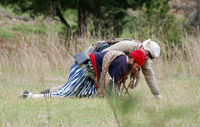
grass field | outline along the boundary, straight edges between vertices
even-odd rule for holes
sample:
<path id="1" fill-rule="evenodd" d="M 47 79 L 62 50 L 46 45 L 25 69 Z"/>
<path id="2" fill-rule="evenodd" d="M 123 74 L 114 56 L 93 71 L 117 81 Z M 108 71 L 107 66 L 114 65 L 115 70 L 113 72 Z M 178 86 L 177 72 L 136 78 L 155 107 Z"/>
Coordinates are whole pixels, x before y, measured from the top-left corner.
<path id="1" fill-rule="evenodd" d="M 68 76 L 70 67 L 74 61 L 73 56 L 76 53 L 82 51 L 92 43 L 96 42 L 96 37 L 86 36 L 75 41 L 68 42 L 59 36 L 57 30 L 61 28 L 61 24 L 52 22 L 45 23 L 33 21 L 20 24 L 21 21 L 9 21 L 2 16 L 0 16 L 0 69 L 0 127 L 32 127 L 37 126 L 46 127 L 44 126 L 53 127 L 115 127 L 119 126 L 124 127 L 200 127 L 200 68 L 199 64 L 200 54 L 200 40 L 199 36 L 195 37 L 191 36 L 182 37 L 182 45 L 181 48 L 169 41 L 170 47 L 164 38 L 158 39 L 152 35 L 151 39 L 157 42 L 161 47 L 161 52 L 160 57 L 153 62 L 152 66 L 162 97 L 160 100 L 156 100 L 152 94 L 141 72 L 141 80 L 138 86 L 134 89 L 129 90 L 131 97 L 124 93 L 120 98 L 115 98 L 111 100 L 104 98 L 77 98 L 73 97 L 69 99 L 64 98 L 62 99 L 24 99 L 18 98 L 26 89 L 34 93 L 38 93 L 46 88 L 62 85 L 66 83 Z M 125 30 L 123 35 L 131 36 Z M 98 41 L 103 39 L 98 38 Z"/>
<path id="2" fill-rule="evenodd" d="M 67 79 L 70 67 L 74 60 L 72 55 L 82 50 L 95 40 L 93 40 L 86 38 L 81 41 L 79 47 L 75 48 L 74 46 L 74 42 L 71 42 L 71 46 L 67 48 L 60 41 L 58 37 L 54 36 L 49 36 L 46 38 L 31 36 L 30 38 L 24 39 L 21 43 L 16 42 L 12 44 L 8 42 L 6 46 L 2 47 L 0 56 L 1 60 L 0 69 L 0 126 L 4 127 L 17 126 L 25 127 L 26 126 L 66 126 L 75 127 L 79 126 L 86 127 L 90 126 L 95 127 L 103 126 L 112 127 L 120 126 L 127 127 L 137 126 L 146 127 L 146 126 L 153 127 L 196 127 L 200 126 L 200 87 L 199 58 L 200 60 L 199 44 L 198 39 L 191 37 L 183 38 L 183 46 L 184 50 L 177 48 L 176 46 L 171 49 L 166 47 L 166 45 L 162 41 L 154 39 L 161 47 L 161 56 L 153 62 L 152 67 L 154 71 L 162 97 L 162 100 L 156 100 L 152 94 L 142 75 L 140 84 L 134 89 L 129 91 L 132 98 L 129 98 L 128 94 L 124 94 L 119 98 L 115 98 L 112 100 L 96 98 L 81 98 L 81 99 L 73 97 L 69 99 L 47 99 L 43 100 L 39 99 L 21 99 L 17 98 L 27 89 L 33 93 L 38 93 L 44 89 L 59 85 L 64 85 Z M 42 44 L 38 42 L 43 42 Z"/>
<path id="3" fill-rule="evenodd" d="M 1 81 L 0 86 L 0 124 L 2 127 L 17 126 L 57 126 L 80 126 L 84 127 L 89 126 L 94 127 L 105 126 L 109 127 L 122 126 L 135 126 L 164 127 L 174 126 L 183 127 L 196 127 L 200 126 L 200 96 L 199 92 L 200 88 L 199 84 L 200 80 L 197 76 L 188 75 L 183 78 L 181 74 L 177 76 L 171 76 L 163 78 L 158 78 L 159 87 L 163 98 L 160 100 L 156 100 L 150 91 L 150 90 L 144 80 L 142 80 L 139 86 L 132 90 L 129 90 L 131 98 L 125 93 L 121 98 L 116 98 L 109 102 L 107 99 L 93 98 L 84 98 L 80 99 L 73 97 L 70 99 L 44 99 L 46 100 L 38 99 L 21 99 L 17 98 L 22 94 L 23 91 L 27 89 L 34 93 L 37 93 L 45 88 L 47 88 L 56 85 L 60 85 L 65 83 L 65 78 L 59 78 L 54 81 L 50 80 L 36 81 L 9 81 L 11 82 Z M 117 120 L 115 116 L 111 105 L 114 105 L 114 109 L 117 115 Z M 118 119 L 119 123 L 119 126 L 117 122 Z"/>
<path id="4" fill-rule="evenodd" d="M 64 85 L 67 79 L 70 67 L 74 60 L 72 55 L 76 52 L 80 52 L 91 43 L 95 41 L 87 38 L 86 38 L 81 42 L 79 42 L 79 47 L 74 48 L 74 42 L 71 42 L 70 48 L 65 47 L 56 36 L 50 36 L 42 38 L 34 36 L 29 37 L 20 42 L 16 42 L 12 43 L 8 41 L 6 45 L 1 47 L 0 58 L 0 76 L 0 127 L 21 126 L 23 127 L 28 126 L 66 126 L 75 127 L 79 126 L 86 127 L 90 126 L 95 127 L 103 126 L 112 127 L 120 126 L 127 127 L 137 126 L 146 127 L 146 126 L 153 127 L 196 127 L 200 126 L 200 87 L 199 58 L 200 60 L 199 44 L 198 39 L 191 37 L 183 38 L 183 46 L 184 50 L 177 48 L 176 46 L 171 49 L 166 47 L 166 45 L 162 41 L 154 39 L 161 47 L 161 56 L 153 62 L 152 67 L 154 71 L 162 97 L 162 100 L 156 100 L 150 91 L 150 90 L 143 77 L 141 77 L 141 82 L 134 90 L 130 90 L 131 98 L 126 94 L 119 98 L 115 98 L 111 100 L 97 98 L 81 99 L 73 97 L 70 99 L 49 99 L 43 100 L 39 99 L 33 100 L 21 99 L 17 98 L 27 89 L 33 93 L 38 93 L 44 89 L 59 85 Z"/>
<path id="5" fill-rule="evenodd" d="M 34 93 L 38 93 L 44 89 L 59 85 L 64 85 L 67 79 L 70 67 L 73 62 L 72 56 L 75 50 L 79 51 L 80 49 L 74 49 L 73 45 L 68 50 L 64 50 L 61 44 L 56 43 L 58 38 L 51 36 L 43 47 L 34 43 L 31 45 L 23 46 L 31 40 L 27 40 L 19 44 L 20 50 L 15 50 L 15 46 L 10 54 L 10 50 L 1 50 L 0 95 L 0 126 L 4 127 L 15 126 L 31 126 L 71 126 L 75 127 L 80 126 L 84 127 L 89 126 L 94 127 L 105 126 L 110 127 L 121 126 L 130 127 L 134 126 L 165 127 L 196 127 L 200 126 L 200 85 L 199 60 L 200 57 L 198 48 L 199 46 L 198 41 L 191 37 L 183 40 L 184 53 L 188 54 L 186 60 L 182 50 L 174 48 L 169 50 L 163 46 L 161 46 L 161 55 L 152 65 L 158 84 L 162 96 L 162 100 L 156 100 L 151 92 L 142 75 L 140 84 L 134 89 L 129 91 L 132 98 L 129 98 L 128 94 L 124 94 L 119 98 L 115 98 L 112 100 L 96 98 L 81 98 L 81 99 L 73 97 L 69 99 L 47 99 L 43 100 L 39 99 L 19 99 L 18 97 L 22 94 L 24 90 L 28 90 Z M 37 38 L 33 41 L 42 41 L 42 40 Z M 156 40 L 161 45 L 162 45 L 162 41 Z M 48 52 L 43 50 L 43 48 L 48 49 Z"/>

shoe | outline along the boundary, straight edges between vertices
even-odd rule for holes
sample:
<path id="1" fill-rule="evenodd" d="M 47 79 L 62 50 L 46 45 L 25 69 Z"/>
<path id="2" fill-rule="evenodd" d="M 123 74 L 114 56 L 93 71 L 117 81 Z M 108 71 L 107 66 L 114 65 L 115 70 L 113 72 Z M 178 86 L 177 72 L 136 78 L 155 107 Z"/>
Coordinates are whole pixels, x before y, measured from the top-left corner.
<path id="1" fill-rule="evenodd" d="M 27 99 L 31 97 L 32 97 L 33 94 L 30 92 L 26 90 L 22 93 L 24 94 L 22 95 L 18 98 L 23 98 L 23 99 L 27 98 Z"/>

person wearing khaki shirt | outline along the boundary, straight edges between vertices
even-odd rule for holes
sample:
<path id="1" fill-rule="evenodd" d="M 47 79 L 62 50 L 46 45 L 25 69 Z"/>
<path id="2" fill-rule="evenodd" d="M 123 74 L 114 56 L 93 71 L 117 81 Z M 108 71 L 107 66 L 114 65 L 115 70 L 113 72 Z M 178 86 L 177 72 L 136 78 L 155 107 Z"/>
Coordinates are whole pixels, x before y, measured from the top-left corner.
<path id="1" fill-rule="evenodd" d="M 152 61 L 150 60 L 151 58 L 153 61 L 154 58 L 159 56 L 160 52 L 160 48 L 158 44 L 156 42 L 152 41 L 150 39 L 145 41 L 142 44 L 139 42 L 135 40 L 129 41 L 121 41 L 103 50 L 104 51 L 125 51 L 132 52 L 136 50 L 143 50 L 144 52 L 148 52 L 150 55 L 150 59 L 147 57 L 149 55 L 145 55 L 145 59 L 146 59 L 144 63 L 141 68 L 146 81 L 152 93 L 157 99 L 161 99 L 162 98 L 160 93 L 159 90 L 154 73 L 151 67 L 151 65 Z M 136 81 L 135 86 L 139 83 L 140 77 L 140 72 L 137 72 L 135 76 L 136 76 Z M 129 87 L 131 88 L 135 87 L 133 86 Z"/>

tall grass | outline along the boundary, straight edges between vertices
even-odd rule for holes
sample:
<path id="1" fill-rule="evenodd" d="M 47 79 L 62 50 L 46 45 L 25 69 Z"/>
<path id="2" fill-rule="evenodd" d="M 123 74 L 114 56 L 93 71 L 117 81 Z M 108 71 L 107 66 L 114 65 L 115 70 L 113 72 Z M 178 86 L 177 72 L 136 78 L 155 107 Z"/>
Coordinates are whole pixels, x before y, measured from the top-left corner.
<path id="1" fill-rule="evenodd" d="M 80 48 L 79 46 L 75 47 L 75 41 L 69 42 L 71 43 L 70 47 L 67 47 L 64 42 L 55 35 L 49 35 L 45 37 L 37 36 L 33 35 L 29 37 L 22 37 L 20 38 L 22 39 L 17 42 L 14 40 L 11 41 L 6 43 L 4 47 L 3 46 L 0 54 L 1 62 L 1 69 L 3 74 L 10 73 L 8 74 L 17 75 L 22 75 L 23 78 L 25 76 L 31 74 L 35 78 L 39 77 L 37 75 L 41 72 L 46 72 L 45 76 L 46 75 L 53 70 L 69 70 L 70 66 L 74 60 L 73 58 L 73 54 L 82 50 L 76 48 Z"/>
<path id="2" fill-rule="evenodd" d="M 30 36 L 20 36 L 21 40 L 12 40 L 2 44 L 2 48 L 0 51 L 0 67 L 3 75 L 9 74 L 13 75 L 22 75 L 23 78 L 27 76 L 30 72 L 34 78 L 38 77 L 37 75 L 41 72 L 45 72 L 48 76 L 52 70 L 60 71 L 64 70 L 66 71 L 70 69 L 70 65 L 72 64 L 74 60 L 73 55 L 84 50 L 91 44 L 96 42 L 98 40 L 91 39 L 87 36 L 78 40 L 72 40 L 69 42 L 67 42 L 63 39 L 58 37 L 58 35 L 49 33 L 48 36 L 40 36 L 33 34 Z M 182 47 L 179 47 L 171 42 L 170 43 L 170 47 L 166 42 L 166 40 L 160 40 L 152 36 L 152 40 L 157 42 L 161 48 L 161 52 L 159 57 L 155 61 L 152 65 L 155 71 L 161 75 L 166 75 L 165 72 L 169 74 L 175 74 L 179 73 L 186 74 L 198 75 L 200 67 L 198 60 L 200 56 L 199 46 L 200 48 L 199 39 L 192 36 L 189 36 L 182 38 Z M 67 43 L 71 43 L 68 47 Z"/>
<path id="3" fill-rule="evenodd" d="M 155 70 L 159 72 L 159 75 L 165 76 L 177 74 L 181 74 L 186 76 L 189 75 L 199 76 L 199 71 L 200 67 L 197 65 L 199 65 L 199 61 L 198 60 L 200 56 L 199 46 L 200 48 L 199 38 L 196 38 L 192 36 L 186 36 L 181 39 L 182 43 L 182 47 L 180 47 L 171 42 L 165 43 L 163 41 L 155 39 L 156 42 L 160 45 L 161 49 L 161 54 L 153 65 L 154 69 Z M 170 43 L 170 46 L 167 44 Z"/>

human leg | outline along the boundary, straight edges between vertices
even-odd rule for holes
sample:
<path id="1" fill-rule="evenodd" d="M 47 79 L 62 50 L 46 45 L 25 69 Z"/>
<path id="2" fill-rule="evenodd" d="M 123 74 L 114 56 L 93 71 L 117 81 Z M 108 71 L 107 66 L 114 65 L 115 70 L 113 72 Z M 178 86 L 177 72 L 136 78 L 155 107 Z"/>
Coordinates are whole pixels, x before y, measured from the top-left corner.
<path id="1" fill-rule="evenodd" d="M 59 89 L 63 87 L 63 85 L 59 85 L 61 86 L 58 86 L 46 89 L 40 92 L 39 94 L 46 94 L 58 91 Z"/>
<path id="2" fill-rule="evenodd" d="M 48 98 L 52 97 L 57 98 L 70 97 L 75 94 L 77 95 L 75 96 L 83 96 L 96 94 L 96 87 L 93 81 L 88 80 L 88 76 L 87 74 L 88 72 L 86 67 L 81 67 L 75 64 L 73 64 L 70 73 L 69 77 L 65 85 L 61 87 L 58 91 L 47 94 L 29 94 L 32 95 L 28 98 Z"/>
<path id="3" fill-rule="evenodd" d="M 83 96 L 87 95 L 96 94 L 96 87 L 93 81 L 88 80 L 88 71 L 86 67 L 81 67 L 77 65 L 74 63 L 72 66 L 68 80 L 66 84 L 56 92 L 53 92 L 52 95 L 56 96 L 65 97 L 69 97 L 75 94 L 77 95 L 75 96 Z"/>

